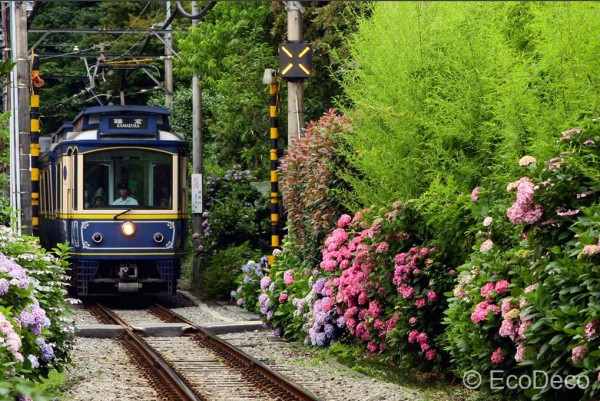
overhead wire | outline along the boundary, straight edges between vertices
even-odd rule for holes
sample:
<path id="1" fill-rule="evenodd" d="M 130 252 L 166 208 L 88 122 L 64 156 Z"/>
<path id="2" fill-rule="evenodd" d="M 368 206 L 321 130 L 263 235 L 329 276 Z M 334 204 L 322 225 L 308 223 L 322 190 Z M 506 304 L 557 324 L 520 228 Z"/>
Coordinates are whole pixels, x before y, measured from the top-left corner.
<path id="1" fill-rule="evenodd" d="M 151 2 L 152 1 L 148 0 L 143 8 L 129 25 L 126 29 L 125 32 L 121 33 L 118 37 L 108 44 L 111 47 L 127 34 L 130 29 L 132 29 L 133 25 L 141 18 L 141 16 L 146 10 L 151 3 Z M 124 56 L 131 49 L 129 49 L 121 56 Z M 149 30 L 146 31 L 149 32 Z"/>
<path id="2" fill-rule="evenodd" d="M 160 15 L 160 10 L 157 9 L 156 13 L 152 19 L 152 23 L 150 27 L 146 29 L 145 33 L 138 38 L 125 52 L 115 59 L 122 58 L 130 54 L 132 58 L 135 58 L 136 56 L 132 54 L 132 49 L 137 46 L 142 40 L 146 40 L 150 38 L 152 35 L 153 26 L 157 23 L 155 22 Z M 139 15 L 136 19 L 136 22 L 138 18 L 139 20 Z"/>

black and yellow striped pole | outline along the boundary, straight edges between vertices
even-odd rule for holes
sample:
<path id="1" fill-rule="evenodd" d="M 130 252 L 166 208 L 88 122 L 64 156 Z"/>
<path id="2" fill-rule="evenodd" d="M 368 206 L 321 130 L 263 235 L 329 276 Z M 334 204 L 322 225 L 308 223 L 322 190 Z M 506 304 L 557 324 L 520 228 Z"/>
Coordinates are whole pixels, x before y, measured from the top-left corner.
<path id="1" fill-rule="evenodd" d="M 280 246 L 279 229 L 279 201 L 278 178 L 277 170 L 279 153 L 278 150 L 278 140 L 279 136 L 278 129 L 277 110 L 279 93 L 275 70 L 266 69 L 263 79 L 263 83 L 269 85 L 269 107 L 270 129 L 270 181 L 271 187 L 270 191 L 271 227 L 271 255 L 268 256 L 268 264 L 273 265 L 275 257 L 272 252 Z"/>
<path id="2" fill-rule="evenodd" d="M 40 59 L 38 55 L 32 53 L 31 82 L 30 111 L 30 145 L 31 167 L 31 185 L 32 207 L 32 226 L 34 231 L 39 228 L 39 194 L 40 190 L 39 185 L 39 153 L 40 149 L 39 142 L 40 131 L 39 90 L 44 84 L 44 80 L 40 76 Z"/>

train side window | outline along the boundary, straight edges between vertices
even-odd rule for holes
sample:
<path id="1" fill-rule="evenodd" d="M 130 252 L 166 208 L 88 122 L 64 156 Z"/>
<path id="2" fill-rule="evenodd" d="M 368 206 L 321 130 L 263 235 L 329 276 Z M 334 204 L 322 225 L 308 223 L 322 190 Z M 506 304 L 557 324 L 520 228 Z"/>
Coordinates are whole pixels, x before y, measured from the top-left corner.
<path id="1" fill-rule="evenodd" d="M 173 196 L 172 189 L 172 164 L 161 164 L 159 165 L 155 165 L 153 171 L 153 204 L 155 208 L 166 209 L 171 209 Z"/>
<path id="2" fill-rule="evenodd" d="M 95 208 L 102 207 L 107 204 L 107 194 L 109 171 L 109 165 L 102 160 L 95 160 L 86 158 L 84 164 L 84 204 L 85 208 Z"/>
<path id="3" fill-rule="evenodd" d="M 55 178 L 56 192 L 55 190 L 56 196 L 56 202 L 55 206 L 56 208 L 56 214 L 59 214 L 62 209 L 61 199 L 62 199 L 62 164 L 62 160 L 60 159 L 58 160 L 57 161 L 55 170 L 56 172 Z"/>
<path id="4" fill-rule="evenodd" d="M 79 174 L 78 163 L 77 151 L 74 151 L 73 153 L 70 161 L 73 167 L 73 184 L 76 189 L 78 186 L 78 178 Z M 74 190 L 72 193 L 72 197 L 73 201 L 74 209 L 79 209 L 78 195 L 78 191 Z"/>
<path id="5" fill-rule="evenodd" d="M 39 190 L 40 194 L 39 199 L 39 213 L 41 214 L 45 214 L 46 210 L 46 198 L 45 193 L 43 196 L 42 194 L 45 190 L 45 175 L 43 170 L 41 170 L 39 174 Z"/>

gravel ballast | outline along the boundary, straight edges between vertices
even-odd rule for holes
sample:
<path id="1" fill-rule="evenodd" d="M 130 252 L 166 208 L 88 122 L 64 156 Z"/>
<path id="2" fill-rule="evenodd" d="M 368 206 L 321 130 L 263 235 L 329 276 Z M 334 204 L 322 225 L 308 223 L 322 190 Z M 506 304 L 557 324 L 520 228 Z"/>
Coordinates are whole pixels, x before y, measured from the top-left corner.
<path id="1" fill-rule="evenodd" d="M 290 343 L 272 335 L 271 330 L 266 329 L 224 334 L 219 336 L 250 355 L 266 363 L 274 369 L 308 389 L 323 400 L 366 401 L 399 401 L 408 400 L 415 401 L 424 398 L 414 390 L 367 377 L 333 361 L 320 358 L 313 358 L 312 350 L 298 343 Z M 140 400 L 151 401 L 158 400 L 156 393 L 139 377 L 125 352 L 110 339 L 98 339 L 77 337 L 72 355 L 75 366 L 69 369 L 68 378 L 73 385 L 65 396 L 65 401 L 75 401 Z M 223 322 L 236 322 L 258 320 L 258 316 L 231 305 L 201 302 L 186 292 L 179 296 L 189 298 L 193 302 L 181 302 L 184 306 L 171 307 L 175 312 L 200 326 Z M 96 319 L 82 309 L 78 309 L 75 325 L 97 324 Z"/>

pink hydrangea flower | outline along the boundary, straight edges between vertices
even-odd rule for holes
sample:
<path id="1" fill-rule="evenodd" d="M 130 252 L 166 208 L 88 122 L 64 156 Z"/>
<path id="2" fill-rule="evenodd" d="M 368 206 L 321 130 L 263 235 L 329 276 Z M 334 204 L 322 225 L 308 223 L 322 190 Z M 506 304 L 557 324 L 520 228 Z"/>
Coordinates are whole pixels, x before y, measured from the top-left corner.
<path id="1" fill-rule="evenodd" d="M 406 284 L 401 284 L 397 289 L 398 293 L 401 294 L 404 299 L 409 299 L 413 297 L 414 293 L 414 288 Z"/>
<path id="2" fill-rule="evenodd" d="M 513 309 L 513 307 L 511 304 L 511 298 L 509 297 L 502 299 L 501 308 L 501 312 L 504 317 L 507 313 Z"/>
<path id="3" fill-rule="evenodd" d="M 462 298 L 467 295 L 464 287 L 463 285 L 460 285 L 456 287 L 455 288 L 453 292 L 453 293 L 456 298 Z"/>
<path id="4" fill-rule="evenodd" d="M 476 305 L 474 312 L 471 315 L 471 319 L 473 323 L 478 323 L 487 319 L 488 314 L 491 310 L 494 314 L 498 314 L 500 311 L 497 305 L 491 304 L 486 301 L 483 301 Z"/>
<path id="5" fill-rule="evenodd" d="M 588 353 L 588 349 L 587 344 L 586 344 L 579 346 L 572 349 L 572 360 L 574 364 L 578 364 L 581 363 L 587 354 Z"/>
<path id="6" fill-rule="evenodd" d="M 480 200 L 479 199 L 478 194 L 482 188 L 478 187 L 475 187 L 472 191 L 471 195 L 470 196 L 471 200 L 476 201 Z"/>
<path id="7" fill-rule="evenodd" d="M 379 348 L 376 342 L 370 341 L 367 345 L 367 349 L 372 353 L 373 353 L 377 352 Z"/>
<path id="8" fill-rule="evenodd" d="M 535 189 L 535 186 L 528 177 L 522 177 L 517 183 L 517 199 L 507 211 L 507 215 L 510 221 L 515 224 L 520 223 L 532 224 L 539 220 L 543 214 L 543 210 L 542 206 L 538 204 L 536 205 L 533 204 L 533 197 Z"/>
<path id="9" fill-rule="evenodd" d="M 587 323 L 584 330 L 584 336 L 589 340 L 593 340 L 598 337 L 600 330 L 600 319 L 596 319 Z"/>
<path id="10" fill-rule="evenodd" d="M 500 328 L 499 329 L 499 335 L 503 337 L 507 337 L 514 341 L 517 337 L 518 333 L 519 324 L 512 321 L 508 319 L 504 319 L 501 324 Z"/>
<path id="11" fill-rule="evenodd" d="M 430 361 L 435 359 L 437 354 L 436 350 L 432 348 L 430 348 L 430 349 L 426 351 L 426 359 Z"/>
<path id="12" fill-rule="evenodd" d="M 414 301 L 414 305 L 418 308 L 422 308 L 426 306 L 426 299 L 424 298 L 419 298 Z"/>
<path id="13" fill-rule="evenodd" d="M 495 289 L 495 286 L 493 282 L 489 282 L 487 283 L 481 287 L 480 291 L 480 295 L 485 297 L 493 293 Z"/>
<path id="14" fill-rule="evenodd" d="M 385 242 L 380 242 L 377 246 L 375 250 L 375 252 L 381 254 L 387 252 L 389 249 L 389 244 Z"/>
<path id="15" fill-rule="evenodd" d="M 505 355 L 504 357 L 502 348 L 499 347 L 492 353 L 491 358 L 492 363 L 496 364 L 500 364 L 501 363 L 505 360 Z"/>
<path id="16" fill-rule="evenodd" d="M 339 219 L 337 223 L 337 225 L 339 228 L 343 228 L 347 226 L 352 220 L 352 217 L 347 214 L 343 214 Z"/>
<path id="17" fill-rule="evenodd" d="M 518 337 L 523 340 L 526 338 L 525 334 L 528 327 L 532 324 L 531 320 L 524 320 L 526 321 L 522 321 L 518 329 Z"/>
<path id="18" fill-rule="evenodd" d="M 284 272 L 284 281 L 287 286 L 288 286 L 294 283 L 294 271 L 293 269 L 289 269 Z"/>
<path id="19" fill-rule="evenodd" d="M 502 294 L 506 292 L 509 288 L 509 282 L 506 280 L 499 280 L 495 285 L 495 290 L 497 294 Z"/>
<path id="20" fill-rule="evenodd" d="M 600 253 L 600 246 L 593 244 L 589 245 L 585 245 L 579 254 L 591 256 Z"/>
<path id="21" fill-rule="evenodd" d="M 526 348 L 523 344 L 519 344 L 517 347 L 517 349 L 514 357 L 515 361 L 520 362 L 524 360 L 525 358 L 525 354 Z"/>

